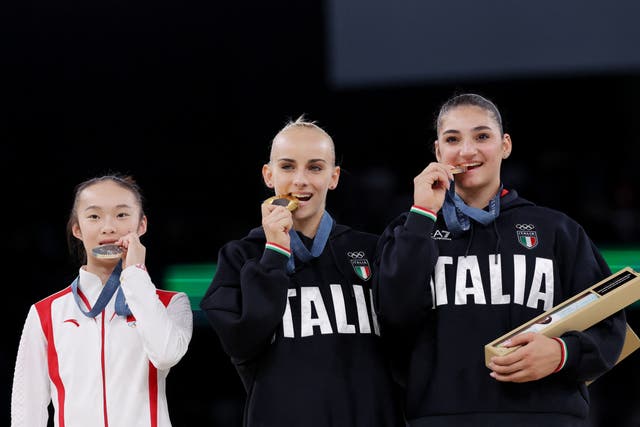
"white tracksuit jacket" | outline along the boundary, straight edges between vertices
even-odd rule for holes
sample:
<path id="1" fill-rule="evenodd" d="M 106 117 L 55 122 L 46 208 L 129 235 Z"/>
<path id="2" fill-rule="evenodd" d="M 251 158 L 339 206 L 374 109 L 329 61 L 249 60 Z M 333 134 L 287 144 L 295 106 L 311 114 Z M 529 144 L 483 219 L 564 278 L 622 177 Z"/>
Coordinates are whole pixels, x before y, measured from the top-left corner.
<path id="1" fill-rule="evenodd" d="M 121 286 L 133 316 L 127 317 L 115 315 L 115 293 L 103 311 L 94 318 L 85 317 L 77 305 L 70 286 L 42 300 L 31 306 L 23 330 L 18 350 L 13 383 L 11 407 L 11 427 L 46 427 L 48 420 L 48 405 L 52 400 L 55 411 L 54 426 L 62 427 L 171 427 L 165 391 L 165 381 L 171 367 L 178 363 L 186 352 L 192 335 L 193 315 L 186 293 L 157 290 L 146 271 L 131 265 L 121 272 Z M 80 269 L 80 294 L 87 305 L 86 311 L 95 303 L 102 289 L 102 284 L 98 276 Z"/>

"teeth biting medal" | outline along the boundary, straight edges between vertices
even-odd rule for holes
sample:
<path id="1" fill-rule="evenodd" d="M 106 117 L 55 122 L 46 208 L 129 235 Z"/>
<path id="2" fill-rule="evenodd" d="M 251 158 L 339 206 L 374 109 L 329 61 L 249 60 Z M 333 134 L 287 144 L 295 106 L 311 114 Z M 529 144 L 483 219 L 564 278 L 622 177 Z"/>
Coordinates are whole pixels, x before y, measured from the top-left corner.
<path id="1" fill-rule="evenodd" d="M 294 196 L 290 194 L 285 195 L 279 195 L 273 196 L 265 200 L 264 203 L 275 205 L 283 206 L 292 212 L 298 207 L 298 199 Z"/>
<path id="2" fill-rule="evenodd" d="M 109 244 L 105 245 L 102 245 L 92 248 L 92 255 L 97 258 L 111 259 L 120 258 L 123 252 L 122 248 L 120 246 L 113 244 Z"/>
<path id="3" fill-rule="evenodd" d="M 455 175 L 456 174 L 458 174 L 466 172 L 469 168 L 477 166 L 481 164 L 476 162 L 476 163 L 461 164 L 451 169 L 451 173 Z"/>

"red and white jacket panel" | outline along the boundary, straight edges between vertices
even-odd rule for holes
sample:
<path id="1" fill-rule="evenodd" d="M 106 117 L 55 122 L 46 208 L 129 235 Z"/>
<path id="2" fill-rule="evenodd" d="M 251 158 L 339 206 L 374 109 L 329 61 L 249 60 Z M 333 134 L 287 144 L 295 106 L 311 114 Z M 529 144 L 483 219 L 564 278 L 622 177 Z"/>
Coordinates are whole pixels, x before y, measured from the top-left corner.
<path id="1" fill-rule="evenodd" d="M 48 418 L 47 406 L 53 401 L 55 427 L 171 427 L 165 390 L 165 381 L 171 367 L 178 363 L 187 351 L 193 328 L 193 315 L 187 295 L 182 292 L 171 292 L 156 289 L 146 271 L 131 265 L 121 273 L 121 286 L 133 316 L 126 317 L 115 314 L 115 294 L 103 311 L 94 318 L 87 317 L 80 310 L 69 287 L 38 302 L 30 307 L 19 344 L 14 376 L 11 409 L 12 427 L 46 427 Z M 88 310 L 96 301 L 102 289 L 102 284 L 98 276 L 80 269 L 79 293 Z"/>

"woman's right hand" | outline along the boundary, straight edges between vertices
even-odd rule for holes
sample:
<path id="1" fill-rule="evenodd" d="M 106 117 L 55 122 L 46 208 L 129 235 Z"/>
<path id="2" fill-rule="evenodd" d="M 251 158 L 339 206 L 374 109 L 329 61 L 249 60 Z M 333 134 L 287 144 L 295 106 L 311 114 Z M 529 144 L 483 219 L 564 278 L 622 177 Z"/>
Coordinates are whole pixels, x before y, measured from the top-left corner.
<path id="1" fill-rule="evenodd" d="M 290 240 L 289 231 L 293 226 L 293 219 L 292 214 L 289 210 L 282 206 L 265 203 L 261 204 L 262 220 L 262 225 L 267 241 L 277 244 L 285 248 L 290 249 Z"/>
<path id="2" fill-rule="evenodd" d="M 414 205 L 422 207 L 434 212 L 438 212 L 441 208 L 444 202 L 446 191 L 450 188 L 450 184 L 453 179 L 453 175 L 451 172 L 451 167 L 443 163 L 432 162 L 418 175 L 414 179 Z"/>

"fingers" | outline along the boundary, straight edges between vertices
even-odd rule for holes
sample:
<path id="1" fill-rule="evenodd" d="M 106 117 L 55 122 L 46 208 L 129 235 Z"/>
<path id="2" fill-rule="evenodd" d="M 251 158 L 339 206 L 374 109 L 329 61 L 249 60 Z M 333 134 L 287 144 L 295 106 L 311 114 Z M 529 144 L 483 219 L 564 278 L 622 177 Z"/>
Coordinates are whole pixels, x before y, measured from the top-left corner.
<path id="1" fill-rule="evenodd" d="M 282 206 L 267 204 L 263 203 L 261 206 L 262 216 L 262 225 L 267 241 L 276 243 L 286 248 L 290 248 L 290 242 L 289 231 L 293 226 L 293 215 L 289 210 Z"/>
<path id="2" fill-rule="evenodd" d="M 529 375 L 527 371 L 518 367 L 514 365 L 511 369 L 506 369 L 503 367 L 494 369 L 490 374 L 490 376 L 498 381 L 505 382 L 513 382 L 518 383 L 530 381 L 534 379 Z"/>
<path id="3" fill-rule="evenodd" d="M 450 166 L 435 162 L 431 162 L 414 180 L 414 184 L 423 184 L 431 187 L 435 185 L 443 186 L 444 188 L 448 189 L 453 178 Z"/>
<path id="4" fill-rule="evenodd" d="M 499 373 L 508 373 L 514 370 L 521 369 L 521 366 L 515 366 L 521 361 L 526 358 L 529 352 L 533 351 L 533 347 L 527 345 L 535 339 L 535 333 L 523 333 L 510 338 L 501 344 L 505 347 L 514 349 L 515 350 L 503 356 L 494 356 L 491 360 L 490 369 L 492 366 L 498 368 Z"/>
<path id="5" fill-rule="evenodd" d="M 519 346 L 527 344 L 535 339 L 538 334 L 531 332 L 527 332 L 525 333 L 521 333 L 512 337 L 502 344 L 506 347 L 512 347 Z"/>
<path id="6" fill-rule="evenodd" d="M 146 247 L 141 242 L 138 234 L 134 232 L 131 232 L 122 237 L 115 243 L 123 247 L 123 253 L 122 257 L 123 261 L 123 268 L 133 265 L 139 264 L 144 265 L 146 256 Z"/>
<path id="7" fill-rule="evenodd" d="M 517 349 L 504 356 L 494 356 L 488 366 L 491 371 L 490 376 L 499 381 L 518 382 L 533 381 L 549 375 L 554 372 L 561 360 L 561 349 L 559 344 L 553 339 L 538 333 L 529 332 L 512 337 L 506 345 L 508 347 Z"/>
<path id="8" fill-rule="evenodd" d="M 450 183 L 453 179 L 450 166 L 436 162 L 432 162 L 418 175 L 414 179 L 414 204 L 426 208 L 435 212 L 439 211 L 443 204 L 446 191 L 450 188 Z"/>
<path id="9" fill-rule="evenodd" d="M 491 371 L 490 376 L 498 381 L 507 382 L 523 382 L 531 380 L 530 373 L 528 370 L 527 359 L 517 352 L 523 349 L 519 348 L 519 349 L 505 356 L 493 357 L 488 367 Z"/>

